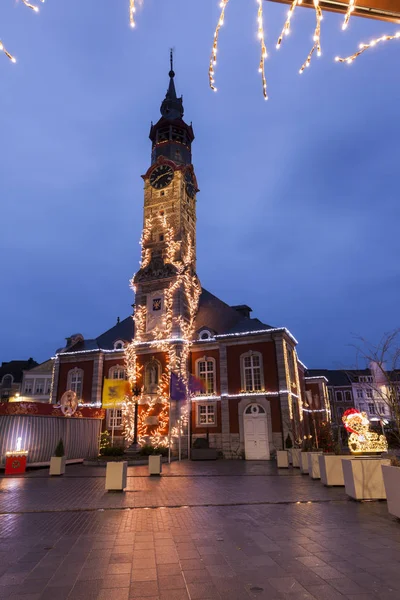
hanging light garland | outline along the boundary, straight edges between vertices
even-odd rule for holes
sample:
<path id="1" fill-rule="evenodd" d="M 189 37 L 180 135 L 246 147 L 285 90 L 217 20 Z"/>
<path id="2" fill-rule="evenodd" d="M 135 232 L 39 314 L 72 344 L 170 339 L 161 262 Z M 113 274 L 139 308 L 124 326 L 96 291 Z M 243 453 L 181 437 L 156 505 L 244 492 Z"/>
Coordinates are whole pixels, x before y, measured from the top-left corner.
<path id="1" fill-rule="evenodd" d="M 134 15 L 136 11 L 135 2 L 135 0 L 130 0 L 129 15 L 130 21 L 130 25 L 133 29 L 136 25 Z"/>
<path id="2" fill-rule="evenodd" d="M 209 84 L 211 89 L 216 92 L 217 90 L 215 83 L 215 68 L 217 61 L 218 44 L 220 31 L 225 19 L 225 11 L 228 4 L 229 0 L 221 0 L 220 4 L 221 12 L 214 32 L 214 36 L 209 66 Z M 267 57 L 267 51 L 265 41 L 265 37 L 263 19 L 263 0 L 257 0 L 258 6 L 258 13 L 257 17 L 258 29 L 258 37 L 260 41 L 261 50 L 261 54 L 259 66 L 259 71 L 261 75 L 263 95 L 266 100 L 268 99 L 267 90 L 267 83 L 265 73 L 265 60 Z"/>
<path id="3" fill-rule="evenodd" d="M 376 46 L 376 45 L 385 41 L 390 41 L 396 39 L 400 39 L 400 31 L 399 31 L 392 35 L 384 35 L 378 38 L 372 40 L 368 43 L 361 43 L 359 46 L 359 50 L 353 54 L 347 57 L 338 57 L 340 56 L 335 57 L 335 61 L 337 62 L 350 64 L 357 58 L 367 50 L 372 47 Z"/>
<path id="4" fill-rule="evenodd" d="M 321 57 L 321 22 L 323 18 L 322 11 L 318 0 L 313 0 L 316 17 L 316 25 L 313 38 L 314 44 L 305 61 L 298 72 L 302 74 L 306 68 L 310 66 L 312 57 L 315 51 L 317 51 L 317 55 Z M 289 35 L 292 17 L 297 6 L 302 4 L 302 0 L 293 0 L 287 15 L 287 18 L 285 22 L 281 33 L 276 44 L 276 48 L 279 49 L 285 36 Z"/>
<path id="5" fill-rule="evenodd" d="M 349 3 L 347 9 L 342 27 L 342 31 L 343 30 L 347 29 L 350 18 L 355 9 L 355 0 L 349 0 Z"/>

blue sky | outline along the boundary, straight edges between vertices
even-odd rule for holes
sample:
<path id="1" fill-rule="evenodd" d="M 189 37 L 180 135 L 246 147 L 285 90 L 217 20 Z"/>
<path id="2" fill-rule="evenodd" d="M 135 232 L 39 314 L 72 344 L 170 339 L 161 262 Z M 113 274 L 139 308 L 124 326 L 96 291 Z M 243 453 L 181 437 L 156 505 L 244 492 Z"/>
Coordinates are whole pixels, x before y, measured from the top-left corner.
<path id="1" fill-rule="evenodd" d="M 19 60 L 14 66 L 0 53 L 2 158 L 0 165 L 1 228 L 0 361 L 30 357 L 44 361 L 74 332 L 93 338 L 130 313 L 133 298 L 127 281 L 138 268 L 143 196 L 141 176 L 150 164 L 149 122 L 159 119 L 159 107 L 168 85 L 168 49 L 174 46 L 177 91 L 184 95 L 185 117 L 194 126 L 193 160 L 201 191 L 198 197 L 198 272 L 203 286 L 230 304 L 248 303 L 258 318 L 275 326 L 287 326 L 299 341 L 299 356 L 310 368 L 334 367 L 354 364 L 353 333 L 373 341 L 399 325 L 400 286 L 399 185 L 400 83 L 398 76 L 399 42 L 391 42 L 364 54 L 351 66 L 334 63 L 333 56 L 351 54 L 363 40 L 397 30 L 395 25 L 353 18 L 346 34 L 341 32 L 342 16 L 326 14 L 322 26 L 322 56 L 301 76 L 297 73 L 311 46 L 315 20 L 313 10 L 298 8 L 292 21 L 292 32 L 278 53 L 274 48 L 287 12 L 286 6 L 265 2 L 265 28 L 269 56 L 266 67 L 270 100 L 263 101 L 258 71 L 259 47 L 256 35 L 256 0 L 231 0 L 221 32 L 216 95 L 209 90 L 207 74 L 211 42 L 219 11 L 216 0 L 144 0 L 138 11 L 135 31 L 128 26 L 128 0 L 48 0 L 37 16 L 18 1 L 2 0 L 0 10 L 0 39 Z"/>

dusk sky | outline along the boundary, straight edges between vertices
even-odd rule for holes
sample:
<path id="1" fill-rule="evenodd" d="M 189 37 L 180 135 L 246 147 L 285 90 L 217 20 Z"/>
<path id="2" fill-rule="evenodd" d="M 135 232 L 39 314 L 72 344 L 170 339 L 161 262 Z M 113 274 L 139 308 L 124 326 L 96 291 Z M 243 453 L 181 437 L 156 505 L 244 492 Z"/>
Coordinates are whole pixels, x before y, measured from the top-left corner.
<path id="1" fill-rule="evenodd" d="M 398 70 L 400 42 L 393 41 L 365 53 L 350 66 L 334 63 L 335 54 L 346 56 L 357 49 L 359 42 L 399 29 L 394 25 L 354 17 L 347 32 L 341 33 L 342 16 L 326 14 L 322 24 L 322 58 L 315 57 L 303 76 L 297 74 L 311 47 L 315 21 L 313 10 L 298 8 L 292 20 L 292 32 L 277 52 L 275 47 L 288 7 L 266 1 L 264 18 L 269 57 L 265 63 L 270 100 L 264 102 L 258 69 L 259 45 L 256 35 L 256 0 L 230 0 L 221 32 L 215 94 L 209 90 L 207 73 L 211 45 L 219 11 L 217 0 L 144 0 L 138 9 L 136 30 L 129 27 L 128 0 L 48 0 L 37 15 L 16 0 L 0 0 L 0 39 L 19 61 L 14 65 L 0 52 L 2 158 L 0 165 L 1 230 L 0 361 L 30 358 L 43 362 L 65 343 L 65 337 L 78 332 L 94 338 L 130 314 L 133 296 L 128 283 L 139 264 L 144 175 L 150 164 L 149 124 L 158 120 L 160 104 L 168 86 L 169 48 L 174 47 L 177 92 L 183 94 L 186 122 L 192 121 L 196 137 L 193 147 L 193 161 L 201 192 L 197 195 L 197 269 L 203 286 L 229 304 L 248 304 L 257 318 L 274 326 L 286 326 L 299 341 L 299 357 L 310 368 L 350 367 L 355 361 L 352 333 L 373 341 L 400 325 L 399 151 L 400 137 L 400 83 Z"/>

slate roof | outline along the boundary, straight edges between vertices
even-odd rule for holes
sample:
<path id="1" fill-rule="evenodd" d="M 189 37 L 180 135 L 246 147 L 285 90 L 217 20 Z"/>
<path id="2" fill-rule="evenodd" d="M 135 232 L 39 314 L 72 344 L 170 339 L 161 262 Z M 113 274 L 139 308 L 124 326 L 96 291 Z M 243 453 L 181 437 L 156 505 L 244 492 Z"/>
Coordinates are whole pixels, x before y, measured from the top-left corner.
<path id="1" fill-rule="evenodd" d="M 53 359 L 49 359 L 45 361 L 37 365 L 38 366 L 28 367 L 24 372 L 29 373 L 34 372 L 34 374 L 47 373 L 52 372 L 53 364 Z"/>
<path id="2" fill-rule="evenodd" d="M 351 387 L 351 382 L 347 374 L 344 370 L 317 369 L 307 369 L 305 376 L 308 377 L 325 376 L 328 381 L 328 385 L 338 387 Z"/>
<path id="3" fill-rule="evenodd" d="M 248 318 L 244 317 L 241 313 L 218 298 L 203 287 L 199 303 L 199 308 L 195 323 L 195 330 L 197 331 L 203 327 L 210 328 L 218 334 L 236 333 L 271 328 L 271 326 L 263 323 L 257 319 Z"/>
<path id="4" fill-rule="evenodd" d="M 10 374 L 13 378 L 14 383 L 18 383 L 22 381 L 23 370 L 29 369 L 39 364 L 31 358 L 28 360 L 14 360 L 7 362 L 2 362 L 0 369 L 0 382 L 4 376 Z"/>
<path id="5" fill-rule="evenodd" d="M 243 333 L 247 331 L 254 331 L 272 328 L 272 326 L 266 324 L 255 318 L 247 318 L 240 312 L 227 304 L 203 288 L 199 302 L 199 307 L 195 323 L 195 331 L 199 330 L 203 327 L 211 330 L 217 334 Z M 60 354 L 67 352 L 74 352 L 95 350 L 99 349 L 110 350 L 114 348 L 115 341 L 120 340 L 128 342 L 132 341 L 134 334 L 134 322 L 131 315 L 94 339 L 87 339 L 78 341 L 74 345 L 59 351 Z"/>

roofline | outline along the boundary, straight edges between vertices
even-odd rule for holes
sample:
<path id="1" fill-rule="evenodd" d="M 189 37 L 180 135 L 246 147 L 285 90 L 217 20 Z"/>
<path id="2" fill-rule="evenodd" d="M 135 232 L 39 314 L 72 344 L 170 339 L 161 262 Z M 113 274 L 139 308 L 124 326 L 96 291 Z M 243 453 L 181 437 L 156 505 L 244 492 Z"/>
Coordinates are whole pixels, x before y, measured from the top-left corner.
<path id="1" fill-rule="evenodd" d="M 251 335 L 257 335 L 267 333 L 282 332 L 287 334 L 293 342 L 297 345 L 299 343 L 296 339 L 286 327 L 282 327 L 280 328 L 272 328 L 242 332 L 222 334 L 218 334 L 212 339 L 217 339 L 231 337 L 239 337 Z"/>
<path id="2" fill-rule="evenodd" d="M 323 375 L 319 375 L 321 376 L 317 376 L 305 377 L 305 380 L 311 380 L 320 379 L 324 379 L 328 384 L 329 382 L 329 380 Z"/>

